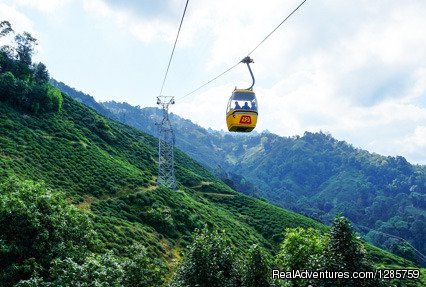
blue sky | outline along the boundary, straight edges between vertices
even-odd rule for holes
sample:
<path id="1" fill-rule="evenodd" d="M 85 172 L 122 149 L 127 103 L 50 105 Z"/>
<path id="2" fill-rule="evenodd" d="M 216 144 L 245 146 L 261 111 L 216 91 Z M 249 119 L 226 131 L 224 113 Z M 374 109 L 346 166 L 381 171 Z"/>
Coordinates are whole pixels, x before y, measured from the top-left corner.
<path id="1" fill-rule="evenodd" d="M 267 130 L 284 136 L 301 135 L 305 130 L 330 132 L 334 137 L 370 151 L 386 155 L 404 155 L 410 162 L 426 164 L 426 37 L 422 27 L 426 27 L 426 1 L 377 0 L 373 1 L 308 0 L 304 6 L 282 27 L 251 55 L 255 61 L 253 68 L 256 78 L 255 90 L 258 97 L 260 114 L 257 131 Z M 40 41 L 35 59 L 46 63 L 51 76 L 91 95 L 99 101 L 125 101 L 142 107 L 155 105 L 155 99 L 159 94 L 168 60 L 186 0 L 145 0 L 141 1 L 85 0 L 0 0 L 0 19 L 10 21 L 16 31 L 29 31 Z M 179 98 L 239 61 L 262 40 L 300 2 L 291 0 L 244 1 L 240 0 L 190 1 L 181 34 L 163 94 Z M 239 65 L 230 72 L 198 92 L 178 101 L 171 111 L 207 128 L 226 129 L 224 115 L 228 97 L 235 86 L 244 87 L 251 81 L 245 66 Z"/>

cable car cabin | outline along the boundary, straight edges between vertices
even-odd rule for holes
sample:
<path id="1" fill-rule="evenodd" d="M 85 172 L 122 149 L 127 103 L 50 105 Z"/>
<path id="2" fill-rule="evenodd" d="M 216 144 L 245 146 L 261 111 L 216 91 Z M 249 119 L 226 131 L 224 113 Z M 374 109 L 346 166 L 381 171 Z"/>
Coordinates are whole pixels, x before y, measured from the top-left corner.
<path id="1" fill-rule="evenodd" d="M 257 102 L 255 94 L 252 90 L 248 89 L 235 89 L 232 94 L 229 100 L 227 108 L 226 116 L 226 120 L 229 132 L 251 132 L 256 126 L 258 113 Z"/>

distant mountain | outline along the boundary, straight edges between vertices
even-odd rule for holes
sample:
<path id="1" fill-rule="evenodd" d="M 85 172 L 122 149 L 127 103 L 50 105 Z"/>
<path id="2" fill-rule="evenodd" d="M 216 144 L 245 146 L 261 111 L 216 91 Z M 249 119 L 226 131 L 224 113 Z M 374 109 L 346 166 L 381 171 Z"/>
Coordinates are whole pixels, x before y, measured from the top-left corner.
<path id="1" fill-rule="evenodd" d="M 355 226 L 370 241 L 408 258 L 416 257 L 424 263 L 414 250 L 406 250 L 406 245 L 400 244 L 401 238 L 406 239 L 422 253 L 426 254 L 426 172 L 426 166 L 411 165 L 402 157 L 386 157 L 355 148 L 348 143 L 334 139 L 331 135 L 322 133 L 306 133 L 302 136 L 288 138 L 266 133 L 242 136 L 205 129 L 172 113 L 171 118 L 175 130 L 177 147 L 207 167 L 233 188 L 246 194 L 267 199 L 271 203 L 302 213 L 328 224 L 336 213 L 342 213 L 354 222 Z M 107 109 L 120 121 L 156 136 L 156 123 L 161 115 L 159 109 L 134 107 L 126 103 L 106 102 L 98 112 L 103 113 L 103 109 Z"/>
<path id="2" fill-rule="evenodd" d="M 339 141 L 326 134 L 320 133 L 306 133 L 301 137 L 285 138 L 266 133 L 257 137 L 241 138 L 223 156 L 228 159 L 228 170 L 243 175 L 259 188 L 260 195 L 279 205 L 328 223 L 335 214 L 340 212 L 352 220 L 359 231 L 365 234 L 370 241 L 401 254 L 414 257 L 414 250 L 410 256 L 405 249 L 401 250 L 400 238 L 405 238 L 421 252 L 426 255 L 426 172 L 426 167 L 409 164 L 403 157 L 387 157 L 354 148 L 345 142 Z"/>

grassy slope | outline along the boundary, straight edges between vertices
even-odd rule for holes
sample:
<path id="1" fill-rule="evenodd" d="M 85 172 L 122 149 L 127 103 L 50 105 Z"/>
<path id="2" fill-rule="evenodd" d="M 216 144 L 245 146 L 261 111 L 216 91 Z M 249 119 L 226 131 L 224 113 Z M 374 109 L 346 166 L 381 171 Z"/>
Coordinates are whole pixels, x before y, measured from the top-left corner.
<path id="1" fill-rule="evenodd" d="M 222 229 L 226 229 L 232 241 L 239 250 L 245 250 L 253 243 L 259 243 L 273 253 L 282 237 L 281 233 L 284 228 L 297 226 L 312 227 L 325 230 L 325 226 L 311 219 L 252 198 L 236 193 L 226 185 L 219 181 L 200 165 L 180 151 L 176 151 L 176 172 L 180 191 L 176 192 L 163 188 L 155 188 L 157 148 L 157 139 L 124 125 L 107 120 L 92 110 L 64 95 L 63 110 L 61 114 L 51 114 L 36 116 L 23 114 L 0 102 L 0 180 L 13 174 L 21 178 L 45 181 L 48 186 L 63 191 L 75 205 L 92 215 L 105 248 L 120 252 L 124 246 L 136 241 L 141 242 L 148 246 L 152 254 L 162 255 L 169 264 L 179 259 L 180 250 L 187 244 L 193 230 L 207 224 Z M 409 266 L 410 262 L 376 249 L 373 257 L 389 264 L 404 266 Z"/>

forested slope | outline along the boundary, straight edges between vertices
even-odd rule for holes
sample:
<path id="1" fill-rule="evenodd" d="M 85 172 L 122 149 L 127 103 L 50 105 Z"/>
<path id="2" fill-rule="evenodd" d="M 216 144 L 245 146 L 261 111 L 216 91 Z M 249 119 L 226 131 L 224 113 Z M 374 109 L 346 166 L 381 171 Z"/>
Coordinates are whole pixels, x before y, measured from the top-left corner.
<path id="1" fill-rule="evenodd" d="M 336 213 L 341 212 L 353 222 L 358 231 L 366 235 L 367 239 L 376 244 L 408 258 L 416 258 L 426 264 L 408 244 L 412 244 L 425 255 L 426 252 L 426 167 L 408 163 L 403 157 L 382 156 L 354 147 L 343 141 L 338 141 L 328 134 L 306 132 L 303 136 L 281 137 L 271 133 L 237 136 L 215 131 L 209 131 L 175 115 L 171 115 L 176 134 L 176 145 L 195 159 L 207 166 L 224 180 L 240 192 L 265 198 L 270 202 L 307 215 L 329 224 Z M 155 121 L 158 114 L 158 109 L 133 107 L 125 103 L 108 102 L 103 104 L 122 121 L 150 133 L 155 133 Z M 397 236 L 406 239 L 408 243 L 401 244 Z"/>
<path id="2" fill-rule="evenodd" d="M 230 238 L 237 248 L 243 251 L 255 242 L 272 251 L 282 237 L 283 228 L 293 226 L 315 227 L 324 230 L 324 226 L 310 219 L 246 197 L 233 191 L 227 186 L 216 179 L 205 169 L 180 151 L 176 150 L 176 169 L 179 191 L 157 188 L 155 184 L 157 149 L 157 142 L 154 138 L 129 127 L 108 120 L 63 94 L 64 100 L 61 113 L 49 113 L 40 115 L 30 114 L 16 109 L 7 104 L 0 103 L 0 147 L 0 181 L 4 182 L 9 178 L 15 176 L 19 178 L 45 182 L 48 187 L 64 193 L 76 206 L 89 213 L 95 222 L 95 230 L 99 235 L 104 249 L 120 252 L 133 243 L 143 243 L 155 254 L 170 262 L 178 256 L 180 248 L 185 246 L 195 228 L 202 228 L 205 224 L 229 231 Z M 205 193 L 221 203 L 221 198 L 231 198 L 237 202 L 251 201 L 260 210 L 251 210 L 257 218 L 254 222 L 247 214 L 242 221 L 240 215 L 206 198 Z M 268 222 L 273 218 L 273 223 Z"/>
<path id="3" fill-rule="evenodd" d="M 173 269 L 182 249 L 187 245 L 195 228 L 201 228 L 206 224 L 217 229 L 226 231 L 233 245 L 242 253 L 255 243 L 259 244 L 273 255 L 283 238 L 283 229 L 289 227 L 310 227 L 325 231 L 325 226 L 311 219 L 235 192 L 182 152 L 176 149 L 176 170 L 179 192 L 155 186 L 157 142 L 155 138 L 116 122 L 104 118 L 92 110 L 63 94 L 62 112 L 58 113 L 30 114 L 0 102 L 0 181 L 31 179 L 44 182 L 48 188 L 62 192 L 70 202 L 89 215 L 94 224 L 94 229 L 100 241 L 95 249 L 102 253 L 112 249 L 118 255 L 126 256 L 129 247 L 135 244 L 146 246 L 151 258 L 160 258 L 168 268 L 166 273 Z M 411 263 L 377 249 L 370 248 L 370 255 L 376 262 L 409 267 Z"/>

